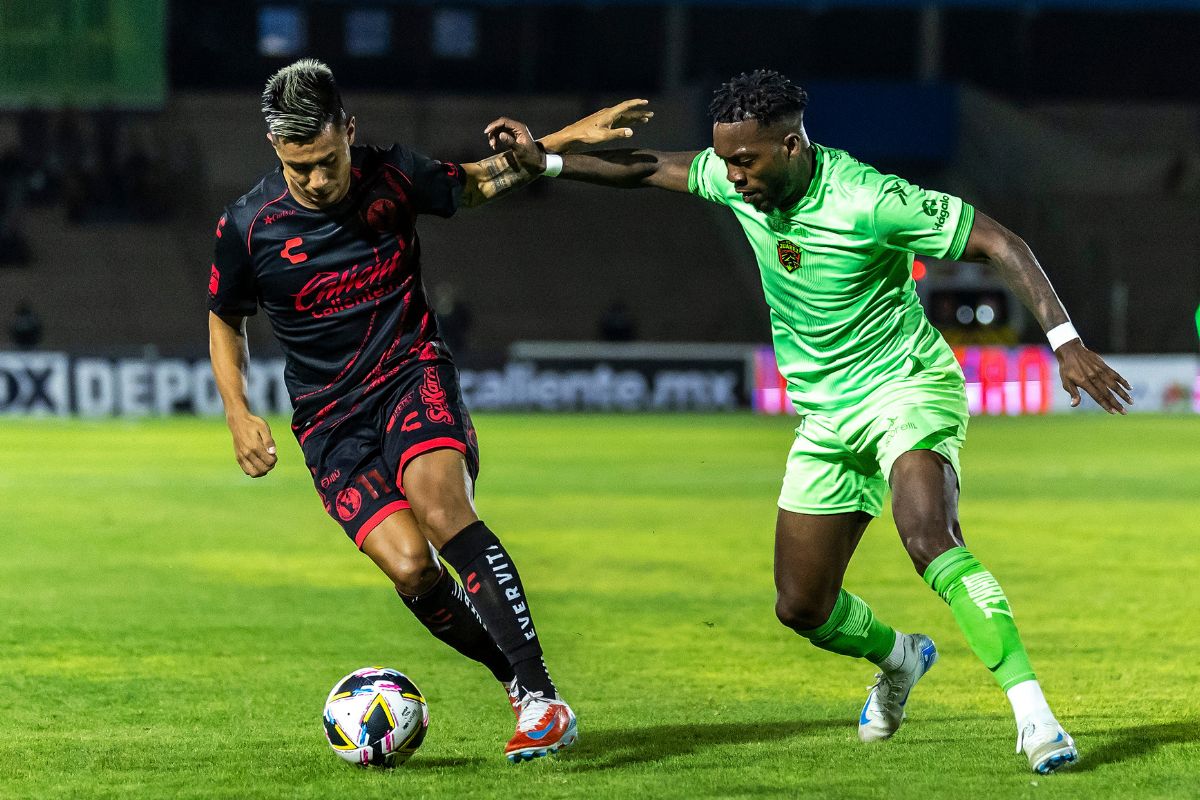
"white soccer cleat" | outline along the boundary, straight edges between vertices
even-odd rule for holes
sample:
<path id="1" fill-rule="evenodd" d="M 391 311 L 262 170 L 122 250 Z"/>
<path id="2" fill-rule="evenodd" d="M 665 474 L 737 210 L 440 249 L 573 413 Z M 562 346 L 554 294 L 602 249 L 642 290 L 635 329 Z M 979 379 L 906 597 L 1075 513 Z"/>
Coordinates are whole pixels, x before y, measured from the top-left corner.
<path id="1" fill-rule="evenodd" d="M 1073 739 L 1052 716 L 1027 720 L 1019 730 L 1016 752 L 1027 756 L 1031 770 L 1039 774 L 1047 775 L 1074 764 L 1079 758 Z"/>
<path id="2" fill-rule="evenodd" d="M 937 661 L 937 652 L 933 641 L 925 634 L 905 634 L 903 646 L 905 654 L 902 666 L 895 670 L 877 673 L 877 679 L 860 713 L 858 733 L 861 742 L 872 742 L 888 739 L 900 728 L 905 716 L 905 706 L 910 693 L 917 682 Z"/>

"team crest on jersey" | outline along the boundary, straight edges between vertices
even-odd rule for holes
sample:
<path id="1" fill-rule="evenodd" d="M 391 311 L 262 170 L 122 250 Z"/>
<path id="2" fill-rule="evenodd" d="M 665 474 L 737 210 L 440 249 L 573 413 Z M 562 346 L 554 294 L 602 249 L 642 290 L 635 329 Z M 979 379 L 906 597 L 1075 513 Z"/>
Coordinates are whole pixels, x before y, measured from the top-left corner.
<path id="1" fill-rule="evenodd" d="M 784 239 L 779 239 L 777 249 L 779 262 L 789 273 L 793 272 L 801 266 L 801 259 L 802 251 L 800 247 L 790 240 Z"/>

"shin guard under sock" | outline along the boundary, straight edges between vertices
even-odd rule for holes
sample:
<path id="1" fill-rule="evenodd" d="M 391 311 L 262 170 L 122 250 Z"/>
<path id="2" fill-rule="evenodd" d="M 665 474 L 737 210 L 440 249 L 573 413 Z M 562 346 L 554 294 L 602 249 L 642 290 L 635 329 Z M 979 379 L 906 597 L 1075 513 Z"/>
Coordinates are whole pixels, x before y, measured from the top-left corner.
<path id="1" fill-rule="evenodd" d="M 1005 691 L 1022 682 L 1032 680 L 1035 676 L 1017 629 L 1007 597 L 995 579 L 965 547 L 955 547 L 938 556 L 925 571 L 924 579 L 949 606 L 971 649 L 990 671 Z"/>
<path id="2" fill-rule="evenodd" d="M 496 644 L 508 659 L 523 690 L 542 692 L 547 697 L 556 697 L 556 692 L 542 659 L 542 651 L 519 575 L 511 558 L 498 539 L 481 520 L 463 529 L 442 547 L 441 554 L 458 572 L 470 599 Z"/>

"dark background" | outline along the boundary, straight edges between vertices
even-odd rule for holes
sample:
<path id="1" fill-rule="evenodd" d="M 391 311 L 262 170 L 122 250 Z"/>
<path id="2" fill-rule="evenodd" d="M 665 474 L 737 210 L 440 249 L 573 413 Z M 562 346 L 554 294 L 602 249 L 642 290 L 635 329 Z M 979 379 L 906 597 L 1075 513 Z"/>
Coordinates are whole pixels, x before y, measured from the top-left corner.
<path id="1" fill-rule="evenodd" d="M 1200 265 L 1200 3 L 1179 0 L 1074 2 L 678 3 L 411 3 L 353 0 L 207 2 L 200 0 L 14 0 L 0 17 L 0 46 L 22 41 L 22 26 L 64 26 L 62 42 L 86 42 L 97 54 L 158 19 L 162 56 L 142 59 L 161 71 L 160 92 L 119 99 L 51 43 L 46 58 L 83 74 L 65 92 L 32 92 L 0 109 L 0 314 L 8 346 L 108 355 L 152 353 L 204 356 L 204 302 L 213 224 L 223 208 L 273 165 L 257 104 L 269 73 L 300 56 L 313 55 L 332 65 L 364 142 L 399 141 L 439 159 L 472 161 L 487 153 L 479 131 L 500 113 L 519 117 L 540 134 L 625 97 L 649 97 L 658 115 L 637 143 L 665 149 L 696 150 L 708 145 L 707 101 L 713 88 L 739 71 L 770 66 L 806 86 L 812 96 L 806 124 L 812 138 L 924 185 L 958 194 L 1027 238 L 1088 343 L 1105 352 L 1195 352 Z M 769 333 L 755 264 L 730 214 L 692 198 L 652 192 L 620 192 L 544 180 L 492 206 L 422 223 L 428 289 L 452 329 L 465 362 L 496 363 L 513 341 L 614 339 L 766 343 Z M 979 267 L 929 262 L 917 287 L 933 319 L 953 343 L 1039 342 L 1042 333 L 997 278 Z M 356 55 L 346 33 L 352 13 L 380 13 L 385 46 L 379 55 Z M 264 13 L 288 13 L 302 28 L 293 50 L 264 54 Z M 449 55 L 437 42 L 449 12 L 451 44 L 469 45 Z M 256 353 L 274 351 L 265 327 L 252 336 Z M 102 55 L 83 66 L 103 72 Z"/>

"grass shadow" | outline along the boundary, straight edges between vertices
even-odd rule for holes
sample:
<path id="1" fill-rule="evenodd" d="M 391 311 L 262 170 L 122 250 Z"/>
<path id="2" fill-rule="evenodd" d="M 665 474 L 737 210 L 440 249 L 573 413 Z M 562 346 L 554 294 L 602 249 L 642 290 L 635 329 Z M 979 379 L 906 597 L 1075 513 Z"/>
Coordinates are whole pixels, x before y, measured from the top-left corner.
<path id="1" fill-rule="evenodd" d="M 1071 770 L 1077 772 L 1088 771 L 1107 764 L 1114 764 L 1138 759 L 1165 745 L 1196 741 L 1197 719 L 1186 719 L 1177 721 L 1129 727 L 1117 727 L 1093 730 L 1089 735 L 1107 735 L 1112 739 L 1095 750 L 1087 749 L 1085 739 L 1079 764 Z"/>
<path id="2" fill-rule="evenodd" d="M 410 761 L 403 765 L 402 769 L 408 771 L 426 769 L 459 768 L 479 765 L 488 760 L 481 757 L 425 757 L 417 755 Z"/>
<path id="3" fill-rule="evenodd" d="M 792 737 L 810 735 L 829 729 L 850 729 L 842 719 L 777 721 L 757 723 L 696 723 L 593 730 L 585 729 L 581 734 L 579 744 L 561 755 L 563 765 L 578 771 L 605 769 L 617 765 L 625 766 L 642 763 L 651 763 L 692 754 L 712 747 L 784 740 Z"/>

